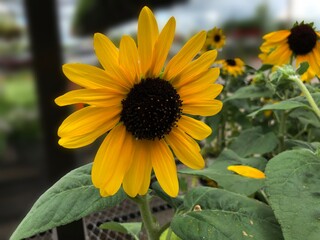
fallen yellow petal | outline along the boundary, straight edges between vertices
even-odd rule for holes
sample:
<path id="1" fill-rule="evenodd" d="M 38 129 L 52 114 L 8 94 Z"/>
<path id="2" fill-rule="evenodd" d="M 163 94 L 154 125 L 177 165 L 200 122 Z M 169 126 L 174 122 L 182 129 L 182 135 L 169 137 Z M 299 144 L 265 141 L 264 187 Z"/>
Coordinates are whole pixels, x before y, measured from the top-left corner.
<path id="1" fill-rule="evenodd" d="M 229 165 L 227 169 L 230 171 L 232 171 L 242 176 L 248 177 L 251 178 L 255 178 L 260 179 L 265 178 L 265 174 L 261 171 L 255 168 L 249 166 L 235 165 L 231 165 L 230 167 Z"/>

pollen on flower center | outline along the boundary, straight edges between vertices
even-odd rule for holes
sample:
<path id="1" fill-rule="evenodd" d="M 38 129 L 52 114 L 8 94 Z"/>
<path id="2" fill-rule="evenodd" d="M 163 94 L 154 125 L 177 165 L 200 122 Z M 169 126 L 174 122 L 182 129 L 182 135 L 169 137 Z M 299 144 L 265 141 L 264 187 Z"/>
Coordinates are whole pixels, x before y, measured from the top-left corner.
<path id="1" fill-rule="evenodd" d="M 158 78 L 145 78 L 147 79 L 142 79 L 140 83 L 134 85 L 127 96 L 122 102 L 123 109 L 122 109 L 120 121 L 124 123 L 126 130 L 132 134 L 137 139 L 155 140 L 156 138 L 160 139 L 169 133 L 181 116 L 182 110 L 181 108 L 182 102 L 178 93 L 168 81 Z"/>
<path id="2" fill-rule="evenodd" d="M 291 29 L 291 33 L 288 39 L 289 48 L 297 55 L 304 55 L 310 52 L 311 52 L 315 45 L 317 40 L 317 36 L 315 32 L 312 27 L 306 24 L 303 24 L 296 26 Z"/>
<path id="3" fill-rule="evenodd" d="M 227 59 L 226 61 L 227 65 L 232 66 L 236 66 L 236 61 L 233 59 Z"/>

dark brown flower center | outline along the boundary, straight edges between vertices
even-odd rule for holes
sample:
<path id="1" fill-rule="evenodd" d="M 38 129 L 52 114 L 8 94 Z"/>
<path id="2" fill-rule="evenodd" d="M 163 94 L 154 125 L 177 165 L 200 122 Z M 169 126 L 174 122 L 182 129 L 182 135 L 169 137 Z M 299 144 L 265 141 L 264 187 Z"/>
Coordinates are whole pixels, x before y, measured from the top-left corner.
<path id="1" fill-rule="evenodd" d="M 232 66 L 236 66 L 236 61 L 233 59 L 227 59 L 226 61 L 227 65 Z"/>
<path id="2" fill-rule="evenodd" d="M 317 40 L 317 36 L 314 30 L 310 25 L 306 24 L 301 24 L 296 26 L 291 29 L 291 33 L 288 38 L 288 41 L 289 47 L 293 52 L 294 54 L 299 55 L 304 55 L 310 53 L 315 46 Z"/>
<path id="3" fill-rule="evenodd" d="M 134 85 L 127 96 L 122 102 L 123 109 L 122 109 L 120 121 L 124 123 L 126 130 L 132 134 L 137 139 L 155 140 L 156 138 L 161 139 L 167 134 L 169 134 L 172 129 L 176 124 L 182 113 L 182 102 L 178 93 L 168 81 L 158 78 L 145 78 L 147 79 L 142 79 L 140 83 Z"/>
<path id="4" fill-rule="evenodd" d="M 217 34 L 218 35 L 214 35 L 214 41 L 216 42 L 220 42 L 221 38 L 221 36 Z"/>

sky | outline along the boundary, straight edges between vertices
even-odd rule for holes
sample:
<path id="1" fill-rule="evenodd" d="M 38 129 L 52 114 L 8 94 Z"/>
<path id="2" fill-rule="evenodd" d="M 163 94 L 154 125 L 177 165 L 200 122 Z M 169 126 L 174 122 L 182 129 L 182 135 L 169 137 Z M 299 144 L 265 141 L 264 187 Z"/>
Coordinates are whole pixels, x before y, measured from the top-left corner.
<path id="1" fill-rule="evenodd" d="M 175 5 L 171 7 L 154 10 L 158 22 L 160 26 L 163 26 L 172 15 L 176 18 L 178 33 L 189 33 L 189 31 L 197 31 L 203 29 L 207 30 L 215 26 L 222 25 L 227 19 L 241 19 L 254 16 L 256 8 L 265 3 L 268 7 L 271 21 L 282 20 L 286 20 L 289 16 L 294 21 L 300 21 L 305 20 L 306 22 L 315 21 L 315 26 L 320 27 L 320 16 L 319 12 L 320 8 L 320 2 L 317 0 L 190 0 L 186 3 Z M 117 25 L 117 30 L 113 30 L 110 32 L 118 31 L 127 33 L 136 31 L 136 22 L 132 21 L 119 28 Z"/>
<path id="2" fill-rule="evenodd" d="M 316 26 L 320 31 L 320 4 L 319 0 L 188 0 L 187 2 L 169 7 L 156 9 L 154 11 L 158 22 L 161 28 L 171 16 L 175 16 L 177 25 L 176 30 L 178 34 L 189 34 L 196 31 L 203 30 L 208 30 L 215 26 L 220 27 L 227 19 L 241 19 L 251 17 L 254 15 L 256 8 L 262 4 L 267 4 L 270 15 L 270 21 L 285 20 L 290 16 L 293 21 L 300 21 L 304 20 L 307 22 L 314 21 Z M 75 8 L 77 0 L 57 0 L 58 10 L 58 14 L 60 18 L 61 34 L 64 42 L 68 42 L 72 38 L 70 28 L 72 18 Z M 26 23 L 23 12 L 23 0 L 0 0 L 0 13 L 7 9 L 12 9 L 17 17 L 19 23 Z M 107 34 L 126 34 L 135 33 L 137 25 L 136 21 L 132 21 L 121 26 L 117 26 L 113 29 L 107 32 Z"/>

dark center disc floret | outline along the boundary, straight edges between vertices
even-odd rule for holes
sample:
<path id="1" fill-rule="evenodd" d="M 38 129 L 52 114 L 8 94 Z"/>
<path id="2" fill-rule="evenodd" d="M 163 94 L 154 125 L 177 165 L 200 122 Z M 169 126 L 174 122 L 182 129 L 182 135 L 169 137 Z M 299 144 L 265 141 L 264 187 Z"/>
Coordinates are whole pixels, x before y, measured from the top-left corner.
<path id="1" fill-rule="evenodd" d="M 147 79 L 142 79 L 140 83 L 134 85 L 127 96 L 122 102 L 122 106 L 123 106 L 120 119 L 125 126 L 127 131 L 131 133 L 136 139 L 155 140 L 156 138 L 161 139 L 167 134 L 169 134 L 172 129 L 176 124 L 182 113 L 182 101 L 178 93 L 168 81 L 158 78 L 145 78 Z"/>
<path id="2" fill-rule="evenodd" d="M 236 66 L 236 61 L 233 59 L 227 59 L 226 61 L 227 65 L 232 66 Z"/>
<path id="3" fill-rule="evenodd" d="M 219 35 L 214 35 L 214 41 L 216 42 L 220 42 L 221 38 L 221 36 Z"/>
<path id="4" fill-rule="evenodd" d="M 291 29 L 291 33 L 288 38 L 288 41 L 289 47 L 293 52 L 294 54 L 299 55 L 304 55 L 310 53 L 315 46 L 317 40 L 317 36 L 314 30 L 310 25 L 306 24 L 301 24 L 296 26 Z"/>

